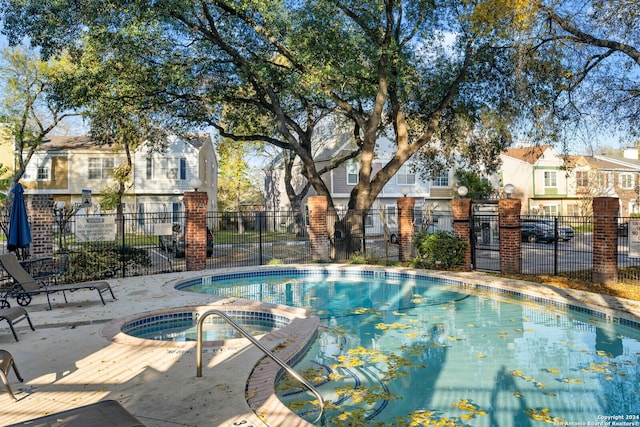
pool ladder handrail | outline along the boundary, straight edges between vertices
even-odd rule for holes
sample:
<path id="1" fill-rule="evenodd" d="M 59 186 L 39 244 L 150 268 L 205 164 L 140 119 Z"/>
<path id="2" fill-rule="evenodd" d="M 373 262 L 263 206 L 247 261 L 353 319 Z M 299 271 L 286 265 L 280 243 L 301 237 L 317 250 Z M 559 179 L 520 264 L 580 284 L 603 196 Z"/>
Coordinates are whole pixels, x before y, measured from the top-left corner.
<path id="1" fill-rule="evenodd" d="M 205 319 L 211 315 L 215 315 L 219 316 L 246 338 L 254 345 L 286 371 L 294 378 L 304 385 L 310 391 L 315 395 L 319 402 L 320 412 L 314 423 L 316 423 L 322 419 L 325 405 L 324 399 L 317 389 L 296 371 L 265 347 L 248 332 L 231 318 L 223 311 L 215 309 L 210 309 L 199 316 L 197 323 L 197 349 L 196 360 L 197 370 L 196 377 L 202 377 L 202 328 Z"/>

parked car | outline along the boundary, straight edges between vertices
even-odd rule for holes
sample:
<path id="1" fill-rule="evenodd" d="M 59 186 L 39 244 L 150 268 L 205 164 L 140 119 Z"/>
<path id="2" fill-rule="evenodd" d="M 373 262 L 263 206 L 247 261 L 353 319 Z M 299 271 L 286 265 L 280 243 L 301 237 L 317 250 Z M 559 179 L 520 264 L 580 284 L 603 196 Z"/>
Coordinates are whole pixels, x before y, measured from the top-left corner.
<path id="1" fill-rule="evenodd" d="M 572 239 L 575 234 L 574 230 L 571 226 L 563 225 L 558 224 L 558 239 L 564 241 L 568 241 Z M 522 223 L 539 223 L 549 225 L 553 230 L 555 226 L 554 220 L 542 219 L 537 218 L 535 219 L 527 218 L 522 220 Z"/>
<path id="2" fill-rule="evenodd" d="M 555 241 L 555 235 L 554 228 L 545 223 L 541 222 L 521 222 L 521 233 L 522 241 L 531 242 L 529 243 L 544 242 L 546 243 Z"/>
<path id="3" fill-rule="evenodd" d="M 159 236 L 159 245 L 161 250 L 173 252 L 175 257 L 179 258 L 185 256 L 185 243 L 184 228 L 179 224 L 174 224 L 172 235 Z M 213 253 L 213 247 L 214 237 L 208 226 L 207 229 L 207 256 L 211 257 Z"/>

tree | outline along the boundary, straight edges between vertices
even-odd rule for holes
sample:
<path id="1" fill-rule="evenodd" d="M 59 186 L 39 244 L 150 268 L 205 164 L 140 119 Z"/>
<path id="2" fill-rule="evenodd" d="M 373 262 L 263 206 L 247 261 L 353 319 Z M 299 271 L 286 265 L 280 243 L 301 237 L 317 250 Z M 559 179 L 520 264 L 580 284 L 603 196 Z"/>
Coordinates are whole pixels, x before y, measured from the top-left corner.
<path id="1" fill-rule="evenodd" d="M 236 144 L 229 140 L 223 140 L 218 144 L 217 151 L 219 156 L 218 163 L 219 167 L 218 171 L 219 175 L 218 184 L 218 204 L 221 210 L 231 212 L 235 212 L 237 216 L 237 223 L 239 234 L 244 232 L 243 218 L 242 214 L 244 205 L 254 206 L 263 204 L 263 199 L 262 194 L 259 189 L 252 180 L 250 171 L 250 167 L 246 160 L 249 148 L 247 144 Z"/>
<path id="2" fill-rule="evenodd" d="M 472 199 L 481 200 L 485 200 L 490 199 L 495 192 L 495 190 L 489 180 L 481 177 L 476 173 L 471 171 L 457 170 L 455 176 L 458 186 L 465 186 L 468 190 L 467 197 Z"/>
<path id="3" fill-rule="evenodd" d="M 546 70 L 545 63 L 523 64 L 537 59 L 524 55 L 511 23 L 485 17 L 489 0 L 483 2 L 387 0 L 383 2 L 355 0 L 286 2 L 276 1 L 248 1 L 237 3 L 215 0 L 201 2 L 162 0 L 149 5 L 125 0 L 105 8 L 92 1 L 78 3 L 64 0 L 54 5 L 40 0 L 2 0 L 6 32 L 14 39 L 26 34 L 48 55 L 69 49 L 82 50 L 86 40 L 94 41 L 107 58 L 135 59 L 136 64 L 145 64 L 157 70 L 156 105 L 161 105 L 174 117 L 215 126 L 222 136 L 237 141 L 265 142 L 286 150 L 301 161 L 302 174 L 317 194 L 328 197 L 330 210 L 335 209 L 322 174 L 344 161 L 357 158 L 359 165 L 358 184 L 353 188 L 343 224 L 355 234 L 382 188 L 409 159 L 418 155 L 426 173 L 457 156 L 457 162 L 482 163 L 490 170 L 495 167 L 499 152 L 510 143 L 510 127 L 521 110 L 543 109 L 545 87 L 528 88 L 529 70 Z M 330 114 L 351 128 L 353 149 L 324 167 L 315 163 L 313 156 L 313 136 L 320 119 Z M 384 134 L 395 142 L 395 152 L 379 172 L 371 168 L 377 153 L 377 141 Z"/>
<path id="4" fill-rule="evenodd" d="M 3 61 L 0 65 L 0 81 L 4 82 L 5 91 L 0 108 L 0 116 L 8 125 L 14 141 L 17 164 L 9 185 L 7 209 L 13 200 L 11 189 L 23 176 L 30 161 L 40 145 L 65 119 L 80 114 L 66 109 L 64 105 L 56 96 L 55 88 L 62 75 L 73 73 L 74 66 L 67 55 L 62 55 L 55 59 L 43 62 L 36 53 L 18 47 L 4 49 Z"/>
<path id="5" fill-rule="evenodd" d="M 528 36 L 532 41 L 531 54 L 540 57 L 556 57 L 556 66 L 554 95 L 549 99 L 548 118 L 557 125 L 548 127 L 557 129 L 558 125 L 569 126 L 571 131 L 585 129 L 593 144 L 593 135 L 599 133 L 610 136 L 619 134 L 630 142 L 640 134 L 640 123 L 637 116 L 640 111 L 640 10 L 636 0 L 604 1 L 592 0 L 551 1 L 531 1 L 520 19 L 528 23 Z M 539 131 L 545 130 L 542 126 Z"/>

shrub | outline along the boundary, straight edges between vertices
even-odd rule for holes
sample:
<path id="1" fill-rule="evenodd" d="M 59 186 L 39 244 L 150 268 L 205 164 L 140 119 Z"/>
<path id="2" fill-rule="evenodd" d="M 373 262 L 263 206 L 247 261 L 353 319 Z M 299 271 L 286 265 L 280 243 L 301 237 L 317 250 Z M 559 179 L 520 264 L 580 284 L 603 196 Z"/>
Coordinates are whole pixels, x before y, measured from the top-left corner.
<path id="1" fill-rule="evenodd" d="M 90 244 L 84 247 L 82 251 L 69 253 L 67 268 L 63 276 L 62 280 L 67 283 L 93 280 L 99 280 L 115 276 L 118 271 L 122 269 L 124 263 L 125 270 L 129 275 L 141 268 L 148 267 L 151 265 L 151 260 L 146 250 L 129 246 L 123 246 L 111 243 L 100 242 Z"/>
<path id="2" fill-rule="evenodd" d="M 415 245 L 418 256 L 411 263 L 412 266 L 420 268 L 437 269 L 450 269 L 460 264 L 464 261 L 464 254 L 467 244 L 458 240 L 452 232 L 439 230 L 434 233 L 420 232 L 415 239 Z"/>

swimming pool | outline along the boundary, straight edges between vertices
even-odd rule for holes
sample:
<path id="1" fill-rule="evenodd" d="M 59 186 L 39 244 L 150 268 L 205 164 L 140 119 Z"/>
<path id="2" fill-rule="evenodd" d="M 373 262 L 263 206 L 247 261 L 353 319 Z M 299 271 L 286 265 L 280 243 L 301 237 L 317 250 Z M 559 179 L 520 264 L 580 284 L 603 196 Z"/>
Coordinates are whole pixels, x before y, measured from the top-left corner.
<path id="1" fill-rule="evenodd" d="M 541 422 L 562 422 L 585 425 L 610 422 L 615 419 L 640 426 L 640 393 L 638 361 L 640 354 L 640 330 L 634 317 L 612 318 L 608 311 L 589 308 L 576 301 L 559 301 L 523 295 L 517 290 L 503 290 L 498 293 L 492 287 L 418 274 L 378 270 L 371 271 L 309 268 L 229 275 L 205 277 L 180 284 L 179 289 L 304 307 L 322 318 L 322 326 L 317 339 L 294 367 L 314 383 L 330 404 L 326 416 L 326 426 L 380 425 L 386 426 L 429 425 L 448 422 L 452 425 L 489 426 L 526 426 Z M 309 395 L 285 377 L 277 385 L 278 396 L 292 411 L 311 421 L 317 413 Z"/>
<path id="2" fill-rule="evenodd" d="M 184 309 L 166 313 L 162 312 L 143 315 L 133 320 L 124 323 L 119 329 L 124 333 L 137 338 L 149 340 L 180 342 L 195 342 L 197 333 L 196 326 L 199 314 L 196 310 L 189 310 Z M 263 312 L 255 310 L 239 310 L 227 310 L 227 314 L 238 324 L 254 336 L 263 335 L 283 327 L 289 324 L 290 319 L 284 316 L 269 312 Z M 242 338 L 236 330 L 220 318 L 216 317 L 208 317 L 203 324 L 202 334 L 204 342 L 216 342 Z"/>

